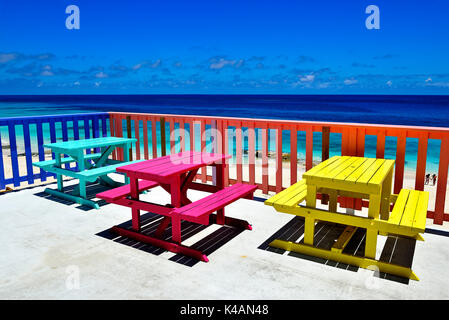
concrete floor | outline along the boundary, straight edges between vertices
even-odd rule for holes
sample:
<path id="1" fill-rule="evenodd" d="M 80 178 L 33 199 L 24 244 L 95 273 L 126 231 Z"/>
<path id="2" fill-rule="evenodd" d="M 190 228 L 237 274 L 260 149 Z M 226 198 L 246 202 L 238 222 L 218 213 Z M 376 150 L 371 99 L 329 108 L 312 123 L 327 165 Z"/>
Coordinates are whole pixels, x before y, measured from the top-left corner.
<path id="1" fill-rule="evenodd" d="M 184 244 L 200 246 L 209 255 L 209 263 L 198 262 L 191 259 L 112 235 L 107 231 L 111 226 L 130 222 L 130 209 L 106 203 L 99 210 L 89 209 L 48 196 L 43 193 L 46 185 L 0 195 L 1 250 L 0 263 L 0 299 L 7 299 L 449 299 L 449 229 L 446 224 L 442 226 L 428 225 L 428 232 L 424 233 L 425 242 L 397 241 L 393 238 L 380 237 L 378 255 L 386 259 L 394 247 L 393 261 L 413 259 L 412 268 L 421 281 L 413 281 L 300 255 L 268 247 L 268 243 L 275 237 L 295 239 L 301 236 L 301 218 L 279 213 L 260 202 L 242 199 L 226 207 L 227 215 L 249 221 L 253 227 L 252 232 L 214 225 L 206 227 L 187 223 L 183 225 Z M 324 224 L 316 227 L 320 241 L 327 243 L 337 236 L 342 226 Z M 154 202 L 167 203 L 170 196 L 159 187 L 142 197 Z M 363 230 L 348 245 L 349 250 L 356 251 L 363 247 Z M 189 191 L 188 196 L 193 200 L 206 196 L 203 192 Z M 151 213 L 143 216 L 150 229 L 156 218 Z M 92 196 L 98 191 L 98 186 L 89 187 Z M 47 186 L 55 189 L 55 183 Z"/>

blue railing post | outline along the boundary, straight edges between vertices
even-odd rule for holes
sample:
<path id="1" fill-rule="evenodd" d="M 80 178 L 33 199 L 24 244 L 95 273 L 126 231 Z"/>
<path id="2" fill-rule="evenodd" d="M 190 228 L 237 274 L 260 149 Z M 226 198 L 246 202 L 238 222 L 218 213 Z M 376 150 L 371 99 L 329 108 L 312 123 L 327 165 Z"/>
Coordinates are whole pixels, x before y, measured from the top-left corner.
<path id="1" fill-rule="evenodd" d="M 106 124 L 110 114 L 104 112 L 99 113 L 75 114 L 40 116 L 22 117 L 0 118 L 0 134 L 2 127 L 7 128 L 9 137 L 10 161 L 12 172 L 12 177 L 6 176 L 5 170 L 9 164 L 7 160 L 4 164 L 3 150 L 4 146 L 0 135 L 0 168 L 0 189 L 5 189 L 7 185 L 12 184 L 16 187 L 20 186 L 20 182 L 26 182 L 32 184 L 37 180 L 46 181 L 47 177 L 54 176 L 52 173 L 48 173 L 41 169 L 38 174 L 34 174 L 32 165 L 33 157 L 33 149 L 38 151 L 39 161 L 45 161 L 45 151 L 43 146 L 46 141 L 57 142 L 59 138 L 67 142 L 69 138 L 68 120 L 73 122 L 73 139 L 79 140 L 79 121 L 83 121 L 84 127 L 84 135 L 86 139 L 93 137 L 100 137 L 100 132 L 104 138 L 109 135 L 109 129 Z M 23 142 L 25 166 L 21 169 L 19 166 L 19 150 L 18 146 L 22 147 Z M 30 128 L 32 124 L 36 125 L 36 137 L 32 136 Z M 49 125 L 49 133 L 43 130 L 43 124 Z M 15 130 L 22 127 L 23 137 Z M 54 160 L 54 153 L 52 157 Z"/>
<path id="2" fill-rule="evenodd" d="M 5 189 L 6 185 L 5 178 L 4 169 L 3 156 L 3 152 L 1 136 L 1 129 L 0 131 L 0 190 Z"/>

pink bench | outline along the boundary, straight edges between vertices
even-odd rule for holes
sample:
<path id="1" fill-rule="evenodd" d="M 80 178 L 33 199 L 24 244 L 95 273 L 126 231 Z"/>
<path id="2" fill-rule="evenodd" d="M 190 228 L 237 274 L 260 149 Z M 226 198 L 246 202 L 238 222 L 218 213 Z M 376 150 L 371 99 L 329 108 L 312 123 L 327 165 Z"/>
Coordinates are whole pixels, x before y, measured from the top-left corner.
<path id="1" fill-rule="evenodd" d="M 129 184 L 118 187 L 97 194 L 96 197 L 102 199 L 106 200 L 107 202 L 112 203 L 119 199 L 121 199 L 127 197 L 131 195 L 131 188 Z M 150 189 L 155 187 L 159 185 L 158 183 L 153 181 L 142 180 L 138 182 L 138 189 L 139 193 Z"/>

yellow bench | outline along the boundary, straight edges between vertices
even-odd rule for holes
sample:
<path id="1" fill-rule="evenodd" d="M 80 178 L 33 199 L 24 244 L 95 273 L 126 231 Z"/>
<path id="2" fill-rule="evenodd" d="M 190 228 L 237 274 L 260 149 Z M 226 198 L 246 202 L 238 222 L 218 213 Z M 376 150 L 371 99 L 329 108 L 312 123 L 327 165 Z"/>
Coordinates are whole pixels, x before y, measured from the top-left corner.
<path id="1" fill-rule="evenodd" d="M 307 186 L 304 178 L 298 182 L 287 188 L 270 198 L 265 201 L 263 204 L 273 206 L 277 210 L 282 212 L 282 209 L 286 209 L 297 206 L 300 203 L 306 198 L 307 192 Z"/>
<path id="2" fill-rule="evenodd" d="M 398 195 L 393 195 L 389 198 L 394 202 L 394 206 L 386 225 L 382 228 L 384 232 L 415 238 L 419 240 L 423 240 L 419 234 L 424 233 L 425 229 L 428 203 L 429 199 L 429 193 L 424 191 L 402 189 Z"/>
<path id="3" fill-rule="evenodd" d="M 348 225 L 331 250 L 325 250 L 313 246 L 313 237 L 311 244 L 302 244 L 276 239 L 270 245 L 275 247 L 354 265 L 371 270 L 375 265 L 380 271 L 419 280 L 410 268 L 383 262 L 376 260 L 372 257 L 359 257 L 343 254 L 342 251 L 353 235 L 357 228 L 364 228 L 372 235 L 366 249 L 370 252 L 376 252 L 377 234 L 396 235 L 422 240 L 420 233 L 424 234 L 429 196 L 428 192 L 404 189 L 397 195 L 390 195 L 390 203 L 394 203 L 392 211 L 388 220 L 375 219 L 333 212 L 299 205 L 307 197 L 307 187 L 305 178 L 268 199 L 263 203 L 274 207 L 277 211 L 301 216 L 314 222 L 319 220 Z M 321 190 L 326 193 L 327 189 Z"/>

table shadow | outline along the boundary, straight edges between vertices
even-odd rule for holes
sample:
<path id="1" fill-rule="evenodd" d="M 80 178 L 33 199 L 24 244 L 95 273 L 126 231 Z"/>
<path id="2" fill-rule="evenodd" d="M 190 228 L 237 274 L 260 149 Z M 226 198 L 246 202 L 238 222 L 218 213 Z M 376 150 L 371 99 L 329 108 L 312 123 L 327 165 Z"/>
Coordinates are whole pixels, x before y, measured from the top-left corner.
<path id="1" fill-rule="evenodd" d="M 392 236 L 388 236 L 379 258 L 380 261 L 388 262 L 411 268 L 416 244 L 416 240 Z M 261 244 L 258 248 L 259 249 L 279 254 L 286 254 L 285 250 L 268 246 L 273 240 L 278 239 L 299 243 L 303 243 L 304 227 L 304 218 L 296 216 L 287 223 Z M 323 222 L 318 222 L 315 226 L 314 244 L 319 248 L 329 250 L 338 238 L 345 228 L 345 226 L 339 224 Z M 366 230 L 359 227 L 343 251 L 343 253 L 356 256 L 364 257 Z M 287 252 L 289 256 L 312 261 L 333 267 L 354 272 L 358 271 L 359 267 L 339 262 L 293 252 Z M 409 283 L 410 279 L 381 272 L 374 271 L 373 276 L 405 284 Z"/>
<path id="2" fill-rule="evenodd" d="M 101 207 L 110 204 L 103 199 L 93 200 L 96 198 L 96 194 L 115 188 L 110 186 L 106 186 L 97 182 L 92 183 L 88 183 L 86 186 L 86 195 L 88 200 L 94 201 Z M 33 194 L 37 196 L 44 198 L 48 200 L 67 205 L 72 205 L 77 203 L 73 201 L 60 198 L 53 195 L 48 194 L 43 191 Z M 69 186 L 64 186 L 63 191 L 65 193 L 70 194 L 75 190 L 76 185 L 71 185 Z M 83 205 L 79 205 L 74 208 L 76 208 L 84 211 L 97 210 L 89 206 Z"/>
<path id="3" fill-rule="evenodd" d="M 188 247 L 201 251 L 208 256 L 231 240 L 245 230 L 228 226 L 221 226 L 221 227 Z M 108 229 L 95 234 L 98 236 L 141 250 L 155 255 L 159 255 L 167 251 L 167 250 L 129 238 L 117 235 Z M 152 236 L 157 229 L 163 217 L 160 215 L 149 212 L 141 215 L 141 233 L 148 236 Z M 196 234 L 210 226 L 202 225 L 187 221 L 181 221 L 181 235 L 183 242 Z M 194 258 L 180 254 L 176 254 L 168 259 L 169 260 L 187 266 L 192 267 L 201 261 Z M 160 238 L 166 241 L 171 241 L 171 225 L 169 225 Z M 129 220 L 117 226 L 131 230 L 133 220 Z"/>

